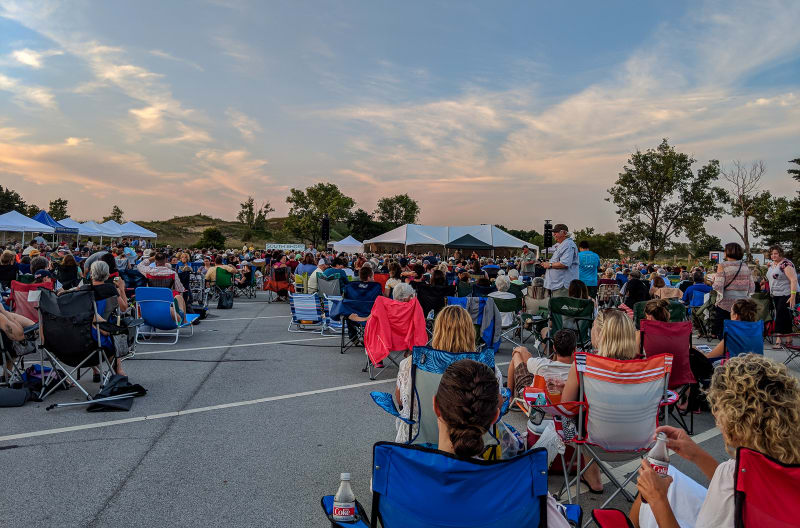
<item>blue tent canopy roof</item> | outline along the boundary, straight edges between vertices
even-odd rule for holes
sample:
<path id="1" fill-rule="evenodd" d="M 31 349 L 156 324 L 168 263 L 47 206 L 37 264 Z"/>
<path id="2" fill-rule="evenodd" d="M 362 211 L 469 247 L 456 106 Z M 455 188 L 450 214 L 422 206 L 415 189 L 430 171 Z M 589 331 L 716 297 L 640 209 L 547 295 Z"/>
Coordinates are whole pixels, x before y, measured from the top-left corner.
<path id="1" fill-rule="evenodd" d="M 46 211 L 43 210 L 33 217 L 33 219 L 41 223 L 53 228 L 55 233 L 60 234 L 78 234 L 78 229 L 67 227 L 61 224 L 50 216 Z"/>

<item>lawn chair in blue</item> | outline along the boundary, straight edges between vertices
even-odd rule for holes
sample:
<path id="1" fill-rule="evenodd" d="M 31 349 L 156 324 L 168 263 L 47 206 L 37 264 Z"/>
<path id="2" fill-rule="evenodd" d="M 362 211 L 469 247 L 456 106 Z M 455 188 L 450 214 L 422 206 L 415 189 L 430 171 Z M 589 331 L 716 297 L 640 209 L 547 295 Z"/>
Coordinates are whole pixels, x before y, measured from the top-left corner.
<path id="1" fill-rule="evenodd" d="M 155 344 L 150 340 L 154 337 L 175 337 L 171 344 L 177 343 L 182 328 L 190 327 L 190 335 L 193 335 L 193 322 L 201 316 L 197 314 L 186 314 L 186 322 L 181 322 L 174 317 L 170 309 L 173 305 L 173 293 L 169 288 L 147 287 L 140 287 L 136 289 L 137 317 L 143 319 L 144 324 L 136 328 L 136 342 L 143 344 Z"/>
<path id="2" fill-rule="evenodd" d="M 497 291 L 497 289 L 493 284 L 490 286 L 482 286 L 476 283 L 472 284 L 472 289 L 471 296 L 476 297 L 487 297 L 489 293 Z"/>
<path id="3" fill-rule="evenodd" d="M 338 305 L 343 300 L 342 296 L 327 295 L 323 295 L 322 302 L 324 312 L 325 320 L 324 326 L 321 332 L 324 335 L 340 335 L 344 322 L 339 318 L 334 319 L 332 315 L 335 306 L 337 314 L 339 309 Z M 326 331 L 331 331 L 333 334 L 325 334 Z"/>
<path id="4" fill-rule="evenodd" d="M 332 521 L 332 527 L 377 527 L 379 521 L 383 528 L 409 527 L 420 528 L 438 528 L 445 527 L 478 528 L 538 527 L 547 525 L 547 453 L 545 449 L 530 450 L 513 459 L 494 461 L 463 459 L 434 449 L 379 441 L 373 448 L 372 479 L 372 511 L 370 516 L 357 504 L 360 516 L 356 523 L 339 523 Z M 567 516 L 580 527 L 581 511 L 578 506 L 567 505 Z M 331 519 L 333 496 L 324 496 L 321 501 L 324 512 Z"/>
<path id="5" fill-rule="evenodd" d="M 464 308 L 470 313 L 476 332 L 476 348 L 479 350 L 483 347 L 491 348 L 497 354 L 502 340 L 502 317 L 492 297 L 447 297 L 447 305 L 458 305 Z M 484 325 L 483 320 L 485 312 L 490 312 L 493 316 L 491 321 Z M 487 310 L 487 304 L 490 305 Z"/>
<path id="6" fill-rule="evenodd" d="M 343 291 L 341 304 L 337 305 L 338 310 L 334 310 L 333 316 L 342 318 L 341 340 L 340 353 L 344 353 L 351 348 L 363 346 L 364 336 L 364 331 L 366 327 L 366 322 L 376 298 L 382 294 L 382 288 L 379 282 L 371 282 L 353 281 L 346 284 Z"/>
<path id="7" fill-rule="evenodd" d="M 289 301 L 291 312 L 291 319 L 288 329 L 289 332 L 317 332 L 322 333 L 325 328 L 326 315 L 320 297 L 315 293 L 313 294 L 289 293 Z"/>
<path id="8" fill-rule="evenodd" d="M 756 354 L 763 355 L 764 325 L 763 321 L 748 322 L 744 321 L 724 320 L 723 325 L 724 359 L 726 360 L 742 354 L 752 353 Z"/>

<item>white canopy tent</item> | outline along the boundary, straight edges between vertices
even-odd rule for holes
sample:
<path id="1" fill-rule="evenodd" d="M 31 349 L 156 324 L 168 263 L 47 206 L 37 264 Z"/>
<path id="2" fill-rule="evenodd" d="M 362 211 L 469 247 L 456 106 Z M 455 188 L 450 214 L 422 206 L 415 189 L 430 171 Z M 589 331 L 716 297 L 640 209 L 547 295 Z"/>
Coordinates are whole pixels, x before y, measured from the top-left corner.
<path id="1" fill-rule="evenodd" d="M 336 253 L 346 252 L 351 254 L 354 253 L 364 253 L 364 244 L 360 242 L 351 236 L 347 236 L 346 238 L 337 242 L 333 242 L 329 243 L 333 248 Z"/>
<path id="2" fill-rule="evenodd" d="M 121 224 L 120 228 L 128 234 L 125 236 L 132 236 L 142 238 L 157 238 L 157 234 L 131 221 Z"/>
<path id="3" fill-rule="evenodd" d="M 87 227 L 71 218 L 67 217 L 58 222 L 66 227 L 78 229 L 78 234 L 88 236 L 100 236 L 100 232 L 95 232 L 92 228 Z"/>
<path id="4" fill-rule="evenodd" d="M 22 242 L 24 245 L 25 239 L 25 233 L 54 233 L 54 228 L 27 217 L 16 211 L 13 210 L 0 215 L 0 231 L 7 232 L 22 232 Z"/>
<path id="5" fill-rule="evenodd" d="M 99 227 L 105 231 L 107 235 L 113 238 L 119 238 L 126 235 L 121 228 L 120 224 L 113 220 L 109 220 L 105 222 L 100 224 L 99 223 Z"/>
<path id="6" fill-rule="evenodd" d="M 526 245 L 538 254 L 539 247 L 517 238 L 491 224 L 485 224 L 466 226 L 431 226 L 412 224 L 406 224 L 371 239 L 365 240 L 363 244 L 400 244 L 405 246 L 420 245 L 435 245 L 442 246 L 467 234 L 471 235 L 495 248 L 521 248 Z"/>

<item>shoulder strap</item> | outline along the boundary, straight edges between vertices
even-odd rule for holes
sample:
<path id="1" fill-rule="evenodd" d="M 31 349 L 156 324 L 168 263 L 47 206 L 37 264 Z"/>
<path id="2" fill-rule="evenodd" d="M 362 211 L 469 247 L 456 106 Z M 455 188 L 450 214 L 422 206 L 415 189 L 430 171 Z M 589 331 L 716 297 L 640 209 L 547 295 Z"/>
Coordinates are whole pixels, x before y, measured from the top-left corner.
<path id="1" fill-rule="evenodd" d="M 737 278 L 739 273 L 741 270 L 744 261 L 740 261 L 740 265 L 736 273 L 732 279 L 725 284 L 723 290 L 728 288 L 733 281 Z"/>

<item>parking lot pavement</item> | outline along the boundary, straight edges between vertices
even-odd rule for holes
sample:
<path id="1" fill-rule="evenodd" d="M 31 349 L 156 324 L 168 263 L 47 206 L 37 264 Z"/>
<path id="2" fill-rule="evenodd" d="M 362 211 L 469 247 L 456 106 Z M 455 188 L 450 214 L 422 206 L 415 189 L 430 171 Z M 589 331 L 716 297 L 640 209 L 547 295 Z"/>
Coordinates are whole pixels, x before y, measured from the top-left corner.
<path id="1" fill-rule="evenodd" d="M 0 462 L 6 482 L 0 495 L 0 526 L 29 526 L 33 510 L 39 523 L 66 526 L 264 526 L 303 527 L 327 525 L 318 505 L 320 496 L 335 492 L 340 471 L 352 472 L 355 496 L 368 508 L 372 444 L 381 440 L 394 440 L 394 421 L 372 403 L 369 391 L 392 391 L 396 371 L 392 366 L 374 382 L 362 370 L 366 359 L 361 349 L 339 354 L 339 338 L 288 332 L 289 310 L 285 303 L 265 303 L 261 293 L 256 300 L 237 300 L 233 310 L 214 310 L 196 329 L 193 337 L 184 337 L 175 345 L 138 345 L 136 357 L 124 363 L 131 380 L 149 390 L 145 397 L 136 399 L 130 413 L 88 413 L 82 408 L 44 409 L 50 403 L 82 400 L 77 390 L 60 391 L 43 403 L 30 403 L 21 408 L 0 409 Z M 697 415 L 694 425 L 706 448 L 721 461 L 726 455 L 710 415 Z M 511 347 L 505 343 L 497 357 L 498 364 L 508 364 Z M 519 413 L 507 415 L 507 421 L 524 429 L 525 417 Z M 595 508 L 602 500 L 583 494 L 582 505 Z M 692 468 L 676 460 L 676 466 L 704 482 Z M 618 498 L 613 505 L 625 510 L 628 503 Z M 554 475 L 550 487 L 557 488 L 561 482 Z"/>

